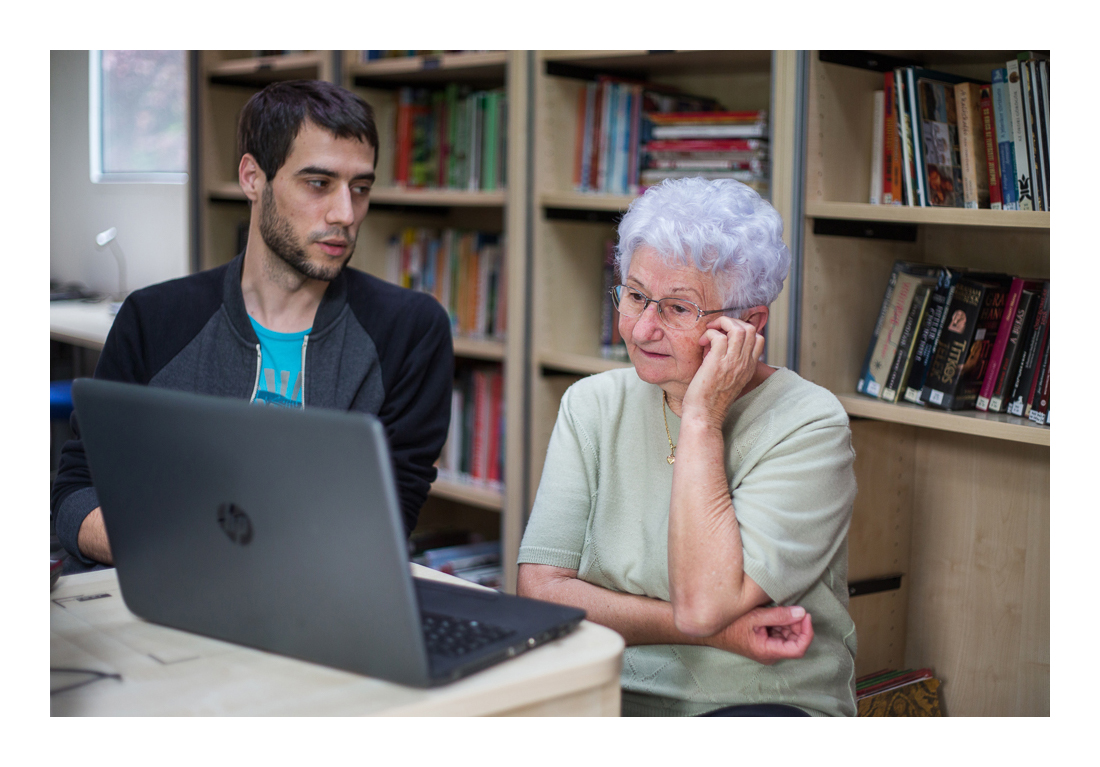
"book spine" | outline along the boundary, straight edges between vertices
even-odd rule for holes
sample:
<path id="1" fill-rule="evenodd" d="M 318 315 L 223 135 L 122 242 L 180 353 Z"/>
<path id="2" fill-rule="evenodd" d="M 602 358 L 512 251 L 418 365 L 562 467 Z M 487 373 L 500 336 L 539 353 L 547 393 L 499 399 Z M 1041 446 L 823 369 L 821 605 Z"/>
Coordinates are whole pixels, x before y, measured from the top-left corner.
<path id="1" fill-rule="evenodd" d="M 578 191 L 582 191 L 583 167 L 587 113 L 587 87 L 581 87 L 578 91 L 578 101 L 574 151 L 573 186 Z"/>
<path id="2" fill-rule="evenodd" d="M 904 203 L 909 206 L 916 206 L 916 201 L 914 182 L 912 175 L 912 145 L 911 122 L 907 107 L 906 90 L 904 70 L 899 68 L 894 70 L 895 91 L 897 95 L 897 116 L 904 196 Z"/>
<path id="3" fill-rule="evenodd" d="M 990 209 L 997 210 L 1003 209 L 1002 187 L 998 148 L 996 140 L 995 117 L 993 108 L 991 91 L 989 86 L 981 86 L 980 91 L 980 102 L 982 143 L 984 151 L 986 182 L 988 189 Z"/>
<path id="4" fill-rule="evenodd" d="M 990 201 L 988 164 L 985 160 L 983 123 L 978 86 L 972 83 L 958 83 L 954 87 L 958 125 L 958 137 L 960 148 L 964 206 L 969 209 L 990 208 Z"/>
<path id="5" fill-rule="evenodd" d="M 1034 122 L 1037 146 L 1039 190 L 1043 201 L 1043 210 L 1050 211 L 1049 184 L 1049 150 L 1046 121 L 1044 115 L 1044 99 L 1041 80 L 1039 74 L 1039 61 L 1031 60 L 1026 63 L 1029 75 L 1029 82 L 1032 94 L 1032 112 L 1034 116 Z"/>
<path id="6" fill-rule="evenodd" d="M 915 183 L 918 206 L 925 207 L 929 205 L 924 165 L 923 128 L 915 79 L 914 69 L 910 67 L 905 69 L 907 80 L 906 92 L 908 96 L 912 127 L 911 133 Z"/>
<path id="7" fill-rule="evenodd" d="M 1046 421 L 1049 390 L 1049 360 L 1050 352 L 1048 343 L 1045 349 L 1042 363 L 1037 374 L 1033 397 L 1026 414 L 1029 419 L 1038 424 L 1043 425 Z"/>
<path id="8" fill-rule="evenodd" d="M 1007 71 L 1004 67 L 992 70 L 992 96 L 994 116 L 994 126 L 1002 201 L 1002 209 L 1019 210 L 1015 163 L 1015 153 L 1012 135 L 1007 85 Z"/>
<path id="9" fill-rule="evenodd" d="M 910 309 L 899 339 L 897 351 L 884 387 L 881 393 L 881 399 L 891 403 L 896 403 L 905 386 L 911 366 L 912 357 L 915 347 L 914 339 L 927 307 L 933 285 L 922 283 L 917 286 Z"/>
<path id="10" fill-rule="evenodd" d="M 902 330 L 907 319 L 920 278 L 902 272 L 899 276 L 890 300 L 890 305 L 885 320 L 879 333 L 869 369 L 870 378 L 866 385 L 866 393 L 871 396 L 881 397 L 881 389 L 885 385 L 896 355 Z"/>
<path id="11" fill-rule="evenodd" d="M 610 136 L 613 113 L 614 84 L 604 80 L 601 84 L 601 108 L 600 112 L 601 120 L 599 135 L 599 147 L 597 159 L 595 191 L 606 192 L 607 167 L 609 163 L 608 154 L 610 143 Z"/>
<path id="12" fill-rule="evenodd" d="M 1016 317 L 1016 311 L 1024 286 L 1024 279 L 1014 277 L 1006 295 L 995 342 L 990 353 L 981 388 L 975 404 L 975 409 L 987 412 L 989 405 L 1011 333 L 1011 329 Z"/>
<path id="13" fill-rule="evenodd" d="M 1039 211 L 1047 209 L 1043 195 L 1042 172 L 1042 164 L 1037 115 L 1035 111 L 1034 90 L 1031 70 L 1026 60 L 1019 60 L 1018 65 L 1025 130 L 1028 143 L 1032 193 L 1033 209 Z"/>
<path id="14" fill-rule="evenodd" d="M 873 93 L 872 126 L 872 142 L 870 172 L 870 185 L 869 202 L 874 205 L 883 204 L 884 145 L 885 117 L 885 90 L 878 90 Z"/>
<path id="15" fill-rule="evenodd" d="M 639 179 L 641 163 L 641 124 L 643 93 L 642 85 L 634 85 L 633 92 L 631 121 L 630 158 L 628 184 L 628 193 L 637 194 L 639 190 Z"/>
<path id="16" fill-rule="evenodd" d="M 1000 368 L 998 372 L 993 391 L 989 399 L 988 412 L 1004 412 L 1018 368 L 1023 357 L 1027 340 L 1026 332 L 1032 325 L 1038 302 L 1037 293 L 1031 290 L 1024 290 L 1021 294 Z"/>
<path id="17" fill-rule="evenodd" d="M 499 483 L 502 479 L 500 468 L 501 438 L 499 426 L 502 416 L 503 376 L 499 369 L 494 369 L 491 373 L 489 379 L 490 388 L 489 395 L 489 415 L 488 432 L 487 479 L 493 483 Z"/>
<path id="18" fill-rule="evenodd" d="M 958 275 L 956 271 L 943 268 L 938 275 L 937 283 L 929 299 L 929 306 L 926 311 L 925 320 L 922 324 L 909 377 L 903 397 L 906 401 L 916 404 L 922 404 L 921 395 L 931 361 L 943 327 L 945 314 L 951 302 Z"/>
<path id="19" fill-rule="evenodd" d="M 1045 333 L 1049 323 L 1050 301 L 1049 284 L 1044 284 L 1034 322 L 1029 332 L 1026 352 L 1018 370 L 1006 408 L 1006 413 L 1022 417 L 1033 390 L 1033 383 L 1037 368 L 1041 362 L 1041 358 L 1046 341 Z"/>
<path id="20" fill-rule="evenodd" d="M 960 278 L 945 317 L 945 325 L 938 343 L 920 399 L 929 405 L 947 410 L 955 409 L 955 395 L 972 340 L 979 311 L 984 300 L 986 287 L 982 283 Z"/>
<path id="21" fill-rule="evenodd" d="M 1015 60 L 1006 61 L 1008 101 L 1014 149 L 1018 210 L 1035 210 L 1031 175 L 1030 146 L 1024 120 L 1023 102 L 1018 64 Z"/>
<path id="22" fill-rule="evenodd" d="M 955 397 L 954 409 L 973 408 L 984 381 L 991 353 L 997 339 L 997 335 L 1004 313 L 1007 287 L 1002 285 L 988 287 L 978 314 L 973 339 L 960 375 Z"/>
<path id="23" fill-rule="evenodd" d="M 890 205 L 901 203 L 900 182 L 900 164 L 898 160 L 897 124 L 896 109 L 896 95 L 894 87 L 894 76 L 892 70 L 884 73 L 884 90 L 883 157 L 883 184 L 882 203 Z"/>
<path id="24" fill-rule="evenodd" d="M 395 135 L 394 182 L 396 186 L 406 186 L 409 179 L 409 160 L 411 148 L 411 127 L 412 93 L 411 88 L 403 87 L 399 90 L 396 120 Z"/>

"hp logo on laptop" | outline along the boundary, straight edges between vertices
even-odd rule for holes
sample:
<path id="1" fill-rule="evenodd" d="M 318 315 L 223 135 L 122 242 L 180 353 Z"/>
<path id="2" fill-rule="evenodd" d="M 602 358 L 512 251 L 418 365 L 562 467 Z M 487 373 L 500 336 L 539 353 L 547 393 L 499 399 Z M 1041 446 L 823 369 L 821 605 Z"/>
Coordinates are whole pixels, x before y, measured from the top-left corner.
<path id="1" fill-rule="evenodd" d="M 251 522 L 247 514 L 233 503 L 223 503 L 218 506 L 217 517 L 219 525 L 232 541 L 242 546 L 246 545 L 251 541 L 253 532 Z"/>

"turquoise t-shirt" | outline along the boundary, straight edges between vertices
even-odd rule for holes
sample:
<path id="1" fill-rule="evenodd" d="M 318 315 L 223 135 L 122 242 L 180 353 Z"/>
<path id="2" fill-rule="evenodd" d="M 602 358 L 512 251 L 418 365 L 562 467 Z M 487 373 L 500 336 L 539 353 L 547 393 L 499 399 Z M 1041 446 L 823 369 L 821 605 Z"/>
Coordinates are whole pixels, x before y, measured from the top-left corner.
<path id="1" fill-rule="evenodd" d="M 260 341 L 261 359 L 261 372 L 253 404 L 272 405 L 294 408 L 303 408 L 302 368 L 305 340 L 311 329 L 294 333 L 281 333 L 268 330 L 249 317 L 251 323 Z"/>

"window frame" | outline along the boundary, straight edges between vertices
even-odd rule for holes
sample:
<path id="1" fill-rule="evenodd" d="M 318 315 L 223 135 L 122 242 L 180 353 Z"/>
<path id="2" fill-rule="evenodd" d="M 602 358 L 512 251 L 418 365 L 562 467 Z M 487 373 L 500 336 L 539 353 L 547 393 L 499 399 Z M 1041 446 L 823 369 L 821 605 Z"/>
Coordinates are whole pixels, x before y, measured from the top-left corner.
<path id="1" fill-rule="evenodd" d="M 121 172 L 103 171 L 103 93 L 102 70 L 102 50 L 89 50 L 89 120 L 90 176 L 92 184 L 115 183 L 179 184 L 186 184 L 190 176 L 187 172 L 159 171 Z M 189 137 L 185 135 L 184 140 L 188 155 L 192 151 Z M 191 105 L 186 103 L 185 107 L 189 112 Z M 185 65 L 185 76 L 190 76 Z"/>

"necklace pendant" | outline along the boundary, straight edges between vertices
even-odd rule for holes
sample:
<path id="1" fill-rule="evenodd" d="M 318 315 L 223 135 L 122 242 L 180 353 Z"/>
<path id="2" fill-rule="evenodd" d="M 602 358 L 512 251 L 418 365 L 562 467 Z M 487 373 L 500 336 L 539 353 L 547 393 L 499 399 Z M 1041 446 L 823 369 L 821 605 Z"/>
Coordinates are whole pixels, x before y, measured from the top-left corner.
<path id="1" fill-rule="evenodd" d="M 675 461 L 675 456 L 673 455 L 669 455 L 666 459 L 669 465 L 673 465 Z"/>

